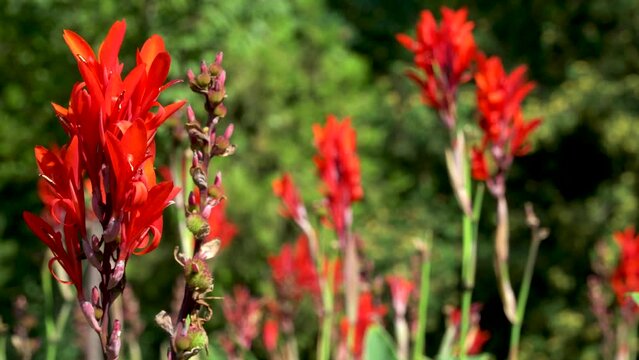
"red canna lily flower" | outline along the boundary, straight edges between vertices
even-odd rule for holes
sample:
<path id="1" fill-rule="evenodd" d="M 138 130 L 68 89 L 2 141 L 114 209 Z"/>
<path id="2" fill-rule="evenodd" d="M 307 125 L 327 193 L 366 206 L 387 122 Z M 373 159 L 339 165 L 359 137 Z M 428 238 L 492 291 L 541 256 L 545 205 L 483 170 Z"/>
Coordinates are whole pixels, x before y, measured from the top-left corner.
<path id="1" fill-rule="evenodd" d="M 318 124 L 313 125 L 314 138 L 318 153 L 314 158 L 315 163 L 323 183 L 323 190 L 327 198 L 329 211 L 332 222 L 338 234 L 343 234 L 349 221 L 351 204 L 363 198 L 363 189 L 361 185 L 360 163 L 356 151 L 356 132 L 351 126 L 350 119 L 347 118 L 340 122 L 334 115 L 328 115 L 325 128 Z"/>
<path id="2" fill-rule="evenodd" d="M 121 235 L 119 260 L 126 261 L 133 252 L 140 255 L 151 251 L 158 246 L 162 231 L 162 213 L 179 191 L 171 182 L 164 182 L 157 185 L 153 163 L 155 152 L 147 150 L 147 132 L 143 122 L 138 119 L 130 126 L 119 141 L 112 133 L 107 134 L 107 148 L 110 159 L 110 198 L 113 210 L 113 217 L 121 228 Z"/>
<path id="3" fill-rule="evenodd" d="M 298 223 L 302 222 L 302 219 L 306 217 L 306 209 L 301 199 L 299 191 L 295 185 L 291 176 L 286 172 L 281 178 L 273 181 L 272 185 L 274 194 L 281 198 L 283 203 L 282 214 L 285 217 L 289 217 Z"/>
<path id="4" fill-rule="evenodd" d="M 534 87 L 534 83 L 525 81 L 526 67 L 522 65 L 509 74 L 505 73 L 501 60 L 497 57 L 492 57 L 485 59 L 481 57 L 478 62 L 479 66 L 475 78 L 477 86 L 477 99 L 480 116 L 479 124 L 484 134 L 481 146 L 474 149 L 472 154 L 473 164 L 473 176 L 479 180 L 494 178 L 498 173 L 502 179 L 497 179 L 503 183 L 503 176 L 511 166 L 514 157 L 527 154 L 531 148 L 527 142 L 529 135 L 541 124 L 541 119 L 537 118 L 529 121 L 525 121 L 521 109 L 521 104 L 526 96 Z M 489 173 L 483 154 L 487 151 L 490 155 L 497 170 Z M 503 184 L 492 184 L 492 191 L 503 191 Z M 493 179 L 493 183 L 497 180 Z"/>
<path id="5" fill-rule="evenodd" d="M 481 148 L 472 148 L 471 153 L 471 170 L 473 178 L 480 181 L 486 181 L 489 177 L 488 169 L 484 152 Z"/>
<path id="6" fill-rule="evenodd" d="M 473 303 L 471 307 L 470 324 L 469 332 L 468 332 L 465 345 L 466 349 L 465 353 L 469 355 L 475 355 L 481 353 L 483 346 L 490 338 L 490 332 L 481 329 L 480 326 L 481 315 L 480 313 L 483 305 L 479 303 Z M 453 343 L 457 345 L 461 324 L 461 310 L 458 308 L 452 308 L 447 310 L 448 312 L 448 326 L 454 328 L 457 340 L 456 338 Z M 459 348 L 454 351 L 459 354 Z"/>
<path id="7" fill-rule="evenodd" d="M 245 351 L 251 348 L 252 342 L 259 333 L 259 323 L 262 316 L 261 304 L 260 299 L 252 298 L 247 287 L 237 285 L 234 289 L 232 297 L 225 297 L 222 306 L 224 315 L 230 328 L 231 335 L 235 342 Z"/>
<path id="8" fill-rule="evenodd" d="M 387 276 L 386 279 L 390 287 L 394 311 L 400 316 L 404 316 L 412 292 L 415 286 L 411 281 L 402 277 L 398 276 Z"/>
<path id="9" fill-rule="evenodd" d="M 162 212 L 179 190 L 170 182 L 157 184 L 154 167 L 155 149 L 154 136 L 161 123 L 183 105 L 182 101 L 163 107 L 157 100 L 160 93 L 173 83 L 164 84 L 170 64 L 170 55 L 166 52 L 162 38 L 154 34 L 137 53 L 137 65 L 123 80 L 122 75 L 123 66 L 117 58 L 126 27 L 125 21 L 118 21 L 112 27 L 96 55 L 84 39 L 72 31 L 65 30 L 64 39 L 76 59 L 83 81 L 74 85 L 68 107 L 53 104 L 57 117 L 70 138 L 70 142 L 59 150 L 36 147 L 35 153 L 41 177 L 39 192 L 49 214 L 38 220 L 35 215 L 25 213 L 24 218 L 30 228 L 55 253 L 52 262 L 58 261 L 78 290 L 78 298 L 84 298 L 81 292 L 82 276 L 81 259 L 87 259 L 97 268 L 104 269 L 99 259 L 118 259 L 117 265 L 109 271 L 109 290 L 121 279 L 126 262 L 132 253 L 143 254 L 156 248 L 160 240 L 162 229 Z M 87 232 L 86 221 L 96 221 L 102 226 L 101 237 Z M 85 191 L 92 193 L 90 210 L 85 209 Z M 101 248 L 103 244 L 117 239 L 117 245 Z"/>
<path id="10" fill-rule="evenodd" d="M 74 86 L 68 108 L 52 104 L 65 131 L 71 136 L 79 136 L 83 163 L 91 165 L 85 167 L 93 185 L 95 189 L 101 189 L 102 184 L 101 164 L 106 163 L 105 152 L 107 133 L 112 133 L 118 140 L 136 120 L 142 121 L 147 134 L 147 146 L 151 145 L 157 128 L 170 116 L 183 105 L 185 101 L 179 101 L 165 107 L 157 102 L 160 93 L 175 82 L 165 83 L 171 60 L 161 37 L 153 35 L 138 52 L 136 67 L 122 80 L 123 64 L 119 63 L 118 55 L 127 24 L 123 21 L 116 21 L 100 47 L 97 57 L 85 40 L 73 31 L 64 30 L 64 39 L 77 61 L 80 72 L 84 81 Z M 101 203 L 106 204 L 108 200 L 101 197 Z M 158 108 L 155 113 L 151 112 L 151 108 Z M 99 191 L 94 196 L 100 195 Z"/>
<path id="11" fill-rule="evenodd" d="M 454 107 L 458 86 L 472 79 L 471 64 L 478 52 L 472 33 L 475 24 L 467 19 L 468 12 L 466 7 L 456 11 L 442 6 L 442 20 L 438 27 L 432 13 L 426 10 L 421 12 L 421 18 L 416 27 L 416 40 L 404 34 L 399 34 L 395 37 L 405 48 L 414 53 L 414 63 L 424 74 L 413 71 L 408 72 L 409 77 L 422 87 L 423 101 L 441 113 L 448 114 L 442 118 L 446 126 L 450 129 L 454 128 L 454 117 L 450 116 L 454 111 Z"/>
<path id="12" fill-rule="evenodd" d="M 263 328 L 263 342 L 266 349 L 269 353 L 273 353 L 277 349 L 277 345 L 279 336 L 279 325 L 277 319 L 270 318 L 265 321 Z"/>
<path id="13" fill-rule="evenodd" d="M 354 355 L 358 358 L 360 358 L 362 354 L 364 337 L 369 326 L 378 321 L 386 314 L 387 310 L 384 305 L 375 306 L 373 302 L 373 295 L 369 292 L 364 292 L 360 294 L 358 305 L 358 312 L 355 333 Z M 340 327 L 343 342 L 347 340 L 349 327 L 348 319 L 343 318 Z"/>
<path id="14" fill-rule="evenodd" d="M 611 284 L 617 298 L 619 305 L 623 307 L 627 306 L 632 308 L 635 312 L 639 312 L 639 306 L 634 305 L 634 302 L 629 298 L 628 293 L 639 291 L 639 235 L 635 234 L 635 229 L 631 226 L 622 231 L 615 232 L 613 236 L 620 250 L 618 264 L 611 278 Z"/>
<path id="15" fill-rule="evenodd" d="M 298 238 L 294 248 L 288 244 L 284 244 L 280 252 L 277 256 L 269 256 L 268 261 L 272 271 L 272 276 L 279 295 L 285 299 L 297 302 L 302 298 L 305 293 L 311 294 L 315 299 L 319 299 L 320 295 L 319 282 L 316 270 L 312 259 L 310 255 L 308 240 L 303 235 Z"/>
<path id="16" fill-rule="evenodd" d="M 77 290 L 77 295 L 80 300 L 84 299 L 82 279 L 82 271 L 80 243 L 77 237 L 77 229 L 72 226 L 62 225 L 63 232 L 55 231 L 52 226 L 47 223 L 39 217 L 29 212 L 24 212 L 23 217 L 27 225 L 36 236 L 51 249 L 53 256 L 48 264 L 49 270 L 56 280 L 62 283 L 69 284 L 73 284 Z M 57 261 L 67 274 L 69 281 L 64 281 L 56 275 L 53 269 L 53 264 Z"/>

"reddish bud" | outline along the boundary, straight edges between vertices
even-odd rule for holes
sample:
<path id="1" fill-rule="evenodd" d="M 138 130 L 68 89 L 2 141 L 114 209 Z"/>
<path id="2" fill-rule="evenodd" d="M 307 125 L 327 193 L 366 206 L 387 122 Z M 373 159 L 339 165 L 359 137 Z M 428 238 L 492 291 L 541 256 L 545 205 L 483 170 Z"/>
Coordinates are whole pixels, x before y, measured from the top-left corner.
<path id="1" fill-rule="evenodd" d="M 215 107 L 213 112 L 215 116 L 220 117 L 225 117 L 227 113 L 227 109 L 223 103 L 220 103 Z"/>
<path id="2" fill-rule="evenodd" d="M 93 305 L 87 301 L 83 301 L 81 304 L 81 308 L 82 312 L 85 317 L 91 328 L 97 332 L 101 332 L 101 328 L 97 321 L 95 314 L 95 309 Z"/>
<path id="3" fill-rule="evenodd" d="M 121 346 L 121 326 L 120 321 L 116 319 L 113 324 L 113 329 L 110 337 L 109 342 L 107 349 L 107 359 L 111 360 L 115 360 L 119 358 L 119 354 Z"/>
<path id="4" fill-rule="evenodd" d="M 124 260 L 118 260 L 114 268 L 108 283 L 108 289 L 112 289 L 113 288 L 117 285 L 119 284 L 123 277 L 125 269 L 125 264 Z"/>
<path id="5" fill-rule="evenodd" d="M 230 139 L 234 131 L 234 123 L 233 125 L 232 123 L 228 125 L 224 133 L 224 137 L 227 139 Z"/>
<path id="6" fill-rule="evenodd" d="M 193 110 L 191 106 L 187 106 L 187 120 L 192 123 L 196 123 L 197 121 Z"/>

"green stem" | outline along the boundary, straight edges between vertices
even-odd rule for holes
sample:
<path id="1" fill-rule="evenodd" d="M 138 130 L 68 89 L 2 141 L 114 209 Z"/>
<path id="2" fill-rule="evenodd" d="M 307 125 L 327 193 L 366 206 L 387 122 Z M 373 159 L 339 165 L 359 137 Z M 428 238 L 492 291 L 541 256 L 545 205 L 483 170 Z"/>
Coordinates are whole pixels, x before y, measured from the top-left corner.
<path id="1" fill-rule="evenodd" d="M 534 235 L 531 243 L 524 273 L 517 300 L 517 320 L 513 324 L 511 331 L 509 354 L 509 359 L 514 360 L 518 358 L 519 346 L 522 325 L 527 301 L 528 297 L 538 251 L 541 240 Z"/>
<path id="2" fill-rule="evenodd" d="M 422 258 L 421 270 L 420 289 L 417 330 L 415 340 L 412 359 L 415 360 L 422 360 L 424 356 L 425 341 L 427 320 L 427 312 L 429 297 L 430 277 L 431 267 L 430 254 L 432 246 L 432 234 L 427 232 L 425 239 L 425 247 Z"/>
<path id="3" fill-rule="evenodd" d="M 322 289 L 323 305 L 323 309 L 322 326 L 319 352 L 318 356 L 318 360 L 329 360 L 331 353 L 331 341 L 332 335 L 333 313 L 333 300 L 334 302 L 332 291 L 333 287 L 334 271 L 335 269 L 328 263 L 327 277 L 325 285 Z"/>
<path id="4" fill-rule="evenodd" d="M 3 335 L 1 335 L 0 338 L 0 360 L 5 360 L 7 359 L 6 354 L 6 349 L 7 337 Z"/>
<path id="5" fill-rule="evenodd" d="M 48 266 L 49 256 L 47 255 L 44 260 L 43 265 L 41 268 L 41 278 L 43 294 L 45 323 L 46 349 L 46 360 L 52 360 L 56 358 L 58 340 L 57 339 L 55 322 L 53 316 L 53 289 L 51 280 L 51 276 L 49 273 Z"/>
<path id="6" fill-rule="evenodd" d="M 194 188 L 193 181 L 187 181 L 183 176 L 183 171 L 182 167 L 184 163 L 189 163 L 190 161 L 189 151 L 184 151 L 176 150 L 181 156 L 173 157 L 170 162 L 173 179 L 181 186 L 182 192 L 176 197 L 177 221 L 178 222 L 177 226 L 180 243 L 180 250 L 188 257 L 192 257 L 194 252 L 193 245 L 193 238 L 190 232 L 186 230 L 186 215 L 184 209 L 186 209 L 189 194 Z"/>
<path id="7" fill-rule="evenodd" d="M 475 282 L 477 251 L 478 227 L 484 191 L 484 185 L 480 183 L 477 188 L 472 204 L 473 208 L 472 216 L 463 213 L 463 246 L 462 269 L 462 277 L 463 287 L 460 337 L 459 342 L 460 356 L 461 360 L 466 358 L 466 346 L 468 331 L 469 333 L 472 302 L 472 293 L 474 288 Z M 470 167 L 468 163 L 468 157 L 464 155 L 464 172 L 466 191 L 471 198 L 471 184 Z"/>

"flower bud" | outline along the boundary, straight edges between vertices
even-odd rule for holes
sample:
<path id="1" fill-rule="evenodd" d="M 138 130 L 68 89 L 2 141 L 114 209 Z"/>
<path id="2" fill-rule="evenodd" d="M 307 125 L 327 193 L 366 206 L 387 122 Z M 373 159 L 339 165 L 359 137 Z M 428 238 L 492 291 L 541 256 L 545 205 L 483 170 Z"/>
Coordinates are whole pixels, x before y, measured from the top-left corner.
<path id="1" fill-rule="evenodd" d="M 115 360 L 119 358 L 119 356 L 121 345 L 121 326 L 120 321 L 116 319 L 113 324 L 113 329 L 110 337 L 109 342 L 107 349 L 107 360 Z"/>
<path id="2" fill-rule="evenodd" d="M 198 352 L 208 347 L 208 336 L 205 331 L 201 326 L 191 325 L 186 333 L 187 334 L 179 334 L 175 339 L 175 345 L 176 349 L 180 352 L 191 352 L 194 350 L 198 350 Z"/>
<path id="3" fill-rule="evenodd" d="M 223 52 L 219 52 L 216 54 L 215 63 L 216 64 L 221 65 L 223 58 Z"/>
<path id="4" fill-rule="evenodd" d="M 198 257 L 194 257 L 194 258 L 187 260 L 184 267 L 184 272 L 186 280 L 187 286 L 192 291 L 196 290 L 200 290 L 204 291 L 210 289 L 213 285 L 213 278 L 210 272 L 206 263 L 203 259 Z"/>
<path id="5" fill-rule="evenodd" d="M 93 244 L 97 242 L 93 238 L 97 239 L 97 235 L 92 235 L 92 239 L 82 239 L 81 243 L 83 251 L 89 263 L 97 269 L 101 268 L 100 262 L 94 249 Z"/>
<path id="6" fill-rule="evenodd" d="M 100 294 L 98 289 L 95 285 L 92 289 L 91 294 L 91 303 L 95 306 L 99 305 L 100 298 Z"/>
<path id="7" fill-rule="evenodd" d="M 217 63 L 212 63 L 209 67 L 209 71 L 212 76 L 218 76 L 223 69 L 221 65 Z"/>
<path id="8" fill-rule="evenodd" d="M 227 113 L 227 110 L 224 104 L 222 103 L 221 103 L 214 107 L 213 114 L 218 117 L 225 117 Z"/>
<path id="9" fill-rule="evenodd" d="M 201 215 L 197 214 L 192 214 L 187 217 L 186 221 L 186 225 L 189 231 L 198 239 L 202 239 L 209 235 L 210 231 L 210 227 L 207 221 Z"/>
<path id="10" fill-rule="evenodd" d="M 189 194 L 188 199 L 188 212 L 193 212 L 197 210 L 199 204 L 196 201 L 196 197 L 194 192 L 192 190 Z"/>
<path id="11" fill-rule="evenodd" d="M 218 171 L 214 179 L 214 185 L 220 187 L 221 187 L 222 183 L 222 175 L 221 171 Z"/>
<path id="12" fill-rule="evenodd" d="M 108 283 L 108 289 L 112 289 L 117 285 L 119 284 L 123 277 L 125 268 L 125 261 L 123 260 L 118 260 L 114 268 Z"/>
<path id="13" fill-rule="evenodd" d="M 218 200 L 222 198 L 224 194 L 220 186 L 214 184 L 210 186 L 209 185 L 207 192 L 208 196 L 214 200 Z"/>
<path id="14" fill-rule="evenodd" d="M 225 154 L 230 145 L 231 145 L 228 139 L 223 136 L 217 136 L 213 147 L 211 150 L 211 154 L 214 155 L 221 155 Z"/>
<path id="15" fill-rule="evenodd" d="M 211 81 L 211 75 L 207 72 L 208 73 L 203 73 L 199 74 L 196 78 L 196 85 L 202 89 L 205 89 L 210 85 Z"/>
<path id="16" fill-rule="evenodd" d="M 97 332 L 101 332 L 101 328 L 97 321 L 95 314 L 95 308 L 87 301 L 83 301 L 81 304 L 81 308 L 82 312 L 85 317 L 91 328 Z"/>
<path id="17" fill-rule="evenodd" d="M 220 103 L 224 100 L 225 94 L 225 90 L 226 89 L 222 88 L 221 89 L 213 90 L 209 90 L 207 94 L 207 98 L 210 103 L 216 104 Z"/>
<path id="18" fill-rule="evenodd" d="M 230 123 L 225 130 L 224 135 L 225 138 L 230 140 L 231 137 L 234 131 L 234 124 Z"/>
<path id="19" fill-rule="evenodd" d="M 189 106 L 191 105 L 187 106 L 187 118 L 188 122 L 192 123 L 196 123 L 197 121 L 193 110 L 191 106 Z"/>

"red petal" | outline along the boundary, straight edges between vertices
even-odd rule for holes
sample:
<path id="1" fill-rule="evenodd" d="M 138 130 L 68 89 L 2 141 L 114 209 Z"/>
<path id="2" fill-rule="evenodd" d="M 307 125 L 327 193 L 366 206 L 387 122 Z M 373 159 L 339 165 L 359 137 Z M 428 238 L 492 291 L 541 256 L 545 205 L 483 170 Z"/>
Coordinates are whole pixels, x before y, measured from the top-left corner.
<path id="1" fill-rule="evenodd" d="M 104 41 L 100 46 L 99 51 L 99 55 L 100 63 L 109 70 L 115 72 L 119 72 L 116 68 L 118 65 L 118 54 L 125 35 L 126 27 L 126 22 L 122 20 L 114 23 Z"/>
<path id="2" fill-rule="evenodd" d="M 74 56 L 78 58 L 82 62 L 90 62 L 95 60 L 95 54 L 90 46 L 81 36 L 74 32 L 70 30 L 64 30 L 63 35 L 64 39 L 71 51 Z"/>

